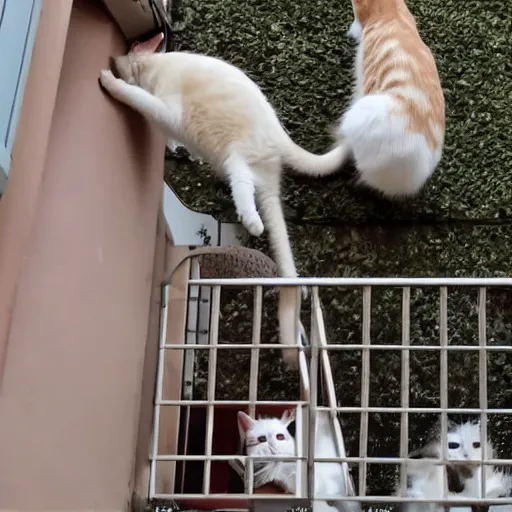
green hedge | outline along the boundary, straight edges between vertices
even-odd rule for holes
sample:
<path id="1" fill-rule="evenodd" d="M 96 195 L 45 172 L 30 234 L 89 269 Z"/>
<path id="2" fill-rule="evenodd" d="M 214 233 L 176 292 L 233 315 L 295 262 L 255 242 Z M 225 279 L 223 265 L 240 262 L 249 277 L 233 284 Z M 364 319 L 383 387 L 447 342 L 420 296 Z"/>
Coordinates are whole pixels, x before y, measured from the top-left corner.
<path id="1" fill-rule="evenodd" d="M 447 102 L 447 136 L 443 161 L 419 199 L 397 205 L 380 199 L 367 191 L 353 187 L 342 175 L 319 181 L 285 176 L 283 199 L 298 268 L 302 275 L 353 276 L 502 276 L 511 274 L 512 218 L 512 63 L 509 38 L 512 31 L 512 1 L 411 0 L 408 5 L 416 16 L 421 33 L 436 55 Z M 338 118 L 350 97 L 354 48 L 345 35 L 352 20 L 350 1 L 272 0 L 186 0 L 174 10 L 175 47 L 221 57 L 243 68 L 264 90 L 296 142 L 313 151 L 324 152 L 331 142 L 328 129 Z M 210 173 L 208 166 L 180 159 L 177 168 L 169 164 L 165 179 L 188 205 L 226 220 L 236 220 L 228 188 Z M 329 341 L 340 343 L 361 339 L 361 300 L 357 292 L 327 290 L 322 294 Z M 373 293 L 372 343 L 392 343 L 400 340 L 400 292 L 384 289 Z M 371 392 L 373 405 L 399 404 L 400 356 L 396 353 L 380 353 L 372 356 Z M 431 353 L 414 353 L 411 361 L 411 403 L 435 406 L 439 403 L 439 357 Z M 450 356 L 450 406 L 478 406 L 478 357 L 469 355 Z M 450 294 L 449 334 L 451 343 L 477 344 L 476 293 L 472 290 Z M 438 344 L 438 295 L 434 291 L 413 291 L 412 343 Z M 250 295 L 246 293 L 223 295 L 222 340 L 241 342 L 250 340 Z M 297 393 L 296 377 L 285 373 L 277 354 L 262 355 L 260 386 L 266 398 L 294 398 Z M 512 408 L 512 359 L 508 353 L 489 356 L 489 400 L 495 407 Z M 338 353 L 332 358 L 340 400 L 347 405 L 357 403 L 360 390 L 360 354 Z M 510 343 L 512 328 L 512 296 L 506 289 L 489 293 L 489 341 Z M 218 392 L 225 398 L 247 396 L 247 355 L 241 353 L 220 362 Z M 374 456 L 398 455 L 398 415 L 371 415 L 370 435 Z M 495 418 L 489 429 L 501 456 L 512 457 L 512 418 Z M 372 468 L 369 493 L 390 492 L 396 474 L 389 468 Z M 263 341 L 276 342 L 275 299 L 270 293 L 264 316 Z M 435 419 L 411 418 L 411 449 L 424 442 L 426 429 Z M 358 426 L 356 418 L 342 417 L 351 455 L 358 452 Z M 199 358 L 195 393 L 203 394 L 207 362 Z M 269 253 L 265 236 L 258 240 L 248 238 L 245 243 Z"/>
<path id="2" fill-rule="evenodd" d="M 410 8 L 417 18 L 420 31 L 436 57 L 444 88 L 447 106 L 447 135 L 443 160 L 434 177 L 419 199 L 404 205 L 391 205 L 348 185 L 343 177 L 330 181 L 327 187 L 322 181 L 285 179 L 284 199 L 291 220 L 326 219 L 341 223 L 367 221 L 371 219 L 509 219 L 512 213 L 512 125 L 510 118 L 512 95 L 512 72 L 510 54 L 510 34 L 512 30 L 512 2 L 505 0 L 410 0 Z M 345 36 L 352 19 L 350 2 L 278 0 L 185 0 L 177 11 L 180 17 L 174 24 L 177 44 L 184 43 L 186 49 L 221 57 L 242 68 L 260 85 L 276 109 L 283 123 L 296 141 L 311 151 L 324 152 L 330 144 L 329 128 L 338 118 L 349 100 L 352 84 L 353 45 Z M 197 183 L 205 184 L 204 172 L 194 176 L 197 167 L 184 165 L 183 172 L 168 179 L 187 203 L 197 205 L 225 218 L 232 217 L 226 210 L 226 190 L 215 184 L 213 195 L 197 193 Z"/>

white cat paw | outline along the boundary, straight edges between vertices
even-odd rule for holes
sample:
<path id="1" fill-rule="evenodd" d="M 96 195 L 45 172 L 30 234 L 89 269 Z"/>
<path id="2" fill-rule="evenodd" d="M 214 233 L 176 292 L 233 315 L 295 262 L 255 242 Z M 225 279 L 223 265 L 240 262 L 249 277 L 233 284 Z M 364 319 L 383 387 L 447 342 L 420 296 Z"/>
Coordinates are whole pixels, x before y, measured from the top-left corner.
<path id="1" fill-rule="evenodd" d="M 283 359 L 288 370 L 291 371 L 297 371 L 299 368 L 299 353 L 297 349 L 283 349 L 282 351 Z"/>
<path id="2" fill-rule="evenodd" d="M 102 70 L 100 73 L 100 82 L 103 87 L 108 90 L 112 89 L 112 88 L 116 83 L 118 79 L 115 76 L 111 70 L 107 69 L 106 70 Z"/>
<path id="3" fill-rule="evenodd" d="M 256 211 L 252 213 L 246 213 L 241 215 L 241 221 L 244 226 L 251 235 L 258 237 L 262 234 L 264 230 L 264 226 L 262 221 L 260 217 Z"/>

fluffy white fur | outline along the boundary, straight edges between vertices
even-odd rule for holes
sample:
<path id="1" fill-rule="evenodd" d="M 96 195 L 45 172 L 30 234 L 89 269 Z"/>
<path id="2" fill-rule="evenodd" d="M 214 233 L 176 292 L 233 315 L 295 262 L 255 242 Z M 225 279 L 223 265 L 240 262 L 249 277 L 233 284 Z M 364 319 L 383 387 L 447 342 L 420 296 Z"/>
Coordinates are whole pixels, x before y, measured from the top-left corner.
<path id="1" fill-rule="evenodd" d="M 306 173 L 330 173 L 339 168 L 343 160 L 343 150 L 338 147 L 323 155 L 315 155 L 303 149 L 292 141 L 281 124 L 274 110 L 258 86 L 238 68 L 218 59 L 207 56 L 182 52 L 159 54 L 133 53 L 114 59 L 121 78 L 116 78 L 110 70 L 102 70 L 100 77 L 101 84 L 116 99 L 128 105 L 161 128 L 173 147 L 184 145 L 189 152 L 208 162 L 229 181 L 236 210 L 244 226 L 254 236 L 262 235 L 265 224 L 281 277 L 297 277 L 296 270 L 280 200 L 280 184 L 283 163 Z M 280 308 L 281 342 L 295 345 L 295 290 L 287 288 L 281 293 Z M 297 367 L 297 351 L 285 351 L 284 356 L 290 367 Z M 256 205 L 257 200 L 262 217 L 262 221 Z"/>
<path id="2" fill-rule="evenodd" d="M 294 415 L 285 415 L 280 419 L 275 418 L 255 420 L 243 412 L 238 412 L 238 424 L 240 436 L 245 443 L 248 455 L 267 455 L 296 456 L 296 450 L 295 439 L 289 434 L 287 427 L 294 419 Z M 255 487 L 271 482 L 278 482 L 287 492 L 296 493 L 296 462 L 264 462 L 255 467 Z M 326 496 L 342 496 L 347 495 L 342 465 L 338 463 L 315 462 L 315 494 Z M 317 417 L 315 441 L 315 457 L 321 458 L 336 457 L 337 453 L 329 415 L 326 411 L 319 411 Z M 313 507 L 314 512 L 356 512 L 361 509 L 357 503 L 340 501 L 328 502 L 315 499 Z"/>
<path id="3" fill-rule="evenodd" d="M 446 469 L 442 466 L 435 463 L 432 457 L 442 458 L 441 442 L 437 441 L 429 446 L 429 455 L 425 458 L 414 460 L 409 463 L 407 473 L 409 484 L 407 491 L 407 496 L 416 498 L 439 499 L 443 497 L 446 478 Z M 485 478 L 486 497 L 491 499 L 501 497 L 509 496 L 512 490 L 512 475 L 489 465 L 475 465 L 472 475 L 464 480 L 464 489 L 459 493 L 448 492 L 448 497 L 481 498 L 481 479 L 483 474 Z M 483 460 L 480 432 L 480 422 L 466 422 L 453 425 L 447 434 L 447 456 L 449 460 L 466 460 L 474 462 Z M 403 505 L 406 512 L 428 512 L 441 511 L 444 507 L 439 507 L 434 504 L 417 504 L 412 503 Z M 494 449 L 488 440 L 486 446 L 485 459 L 494 458 Z M 471 512 L 471 507 L 452 507 L 450 512 Z M 494 512 L 505 512 L 509 508 L 499 507 L 493 507 Z"/>
<path id="4" fill-rule="evenodd" d="M 348 35 L 357 41 L 358 45 L 355 63 L 355 74 L 356 86 L 352 105 L 343 116 L 337 133 L 349 148 L 355 160 L 360 176 L 360 181 L 388 196 L 408 196 L 417 194 L 432 174 L 439 163 L 442 153 L 442 145 L 435 151 L 431 149 L 423 135 L 408 130 L 406 117 L 395 115 L 400 110 L 400 106 L 393 97 L 387 94 L 372 94 L 364 96 L 363 84 L 364 72 L 363 62 L 364 56 L 363 26 L 356 17 L 349 30 Z M 422 92 L 409 85 L 407 93 L 421 102 Z M 407 55 L 403 55 L 397 59 L 407 59 Z"/>
<path id="5" fill-rule="evenodd" d="M 407 475 L 409 483 L 407 490 L 406 496 L 412 498 L 437 499 L 443 496 L 443 492 L 446 472 L 442 466 L 436 465 L 430 460 L 421 459 L 417 461 L 408 462 Z M 442 507 L 438 507 L 434 504 L 408 503 L 404 503 L 401 508 L 402 512 L 441 512 Z"/>
<path id="6" fill-rule="evenodd" d="M 350 148 L 355 160 L 361 182 L 389 197 L 410 196 L 417 194 L 437 167 L 441 157 L 441 150 L 432 151 L 421 134 L 409 132 L 406 119 L 391 114 L 397 107 L 396 101 L 389 95 L 367 95 L 355 102 L 342 118 L 338 133 Z"/>
<path id="7" fill-rule="evenodd" d="M 459 496 L 482 498 L 481 487 L 482 475 L 485 475 L 485 497 L 490 498 L 495 498 L 508 496 L 512 490 L 512 476 L 492 466 L 486 465 L 477 467 L 470 478 L 466 480 L 466 486 Z M 476 422 L 466 422 L 456 426 L 453 431 L 449 432 L 447 436 L 448 446 L 448 457 L 451 459 L 465 459 L 473 461 L 483 460 L 484 454 L 481 445 L 481 430 L 480 423 Z M 485 458 L 490 459 L 495 458 L 494 448 L 488 440 L 486 443 Z M 453 507 L 451 512 L 471 512 L 470 507 Z M 496 511 L 503 511 L 503 507 L 498 507 Z"/>
<path id="8" fill-rule="evenodd" d="M 363 36 L 364 27 L 356 17 L 348 32 L 348 36 L 356 40 L 358 44 L 355 61 L 355 88 L 351 105 L 342 116 L 335 133 L 342 143 L 343 153 L 346 158 L 353 156 L 358 173 L 358 181 L 390 198 L 412 196 L 417 195 L 435 170 L 441 159 L 444 140 L 444 134 L 436 125 L 435 129 L 441 143 L 435 150 L 430 146 L 422 133 L 411 131 L 409 127 L 409 117 L 405 114 L 399 114 L 403 109 L 403 105 L 394 97 L 386 92 L 380 92 L 364 95 L 364 64 L 365 52 Z M 394 56 L 398 68 L 390 74 L 389 80 L 407 79 L 407 73 L 403 68 L 406 61 L 412 58 L 399 49 L 397 41 L 393 41 L 398 46 Z M 412 85 L 400 86 L 403 95 L 419 103 L 425 103 L 425 92 Z M 393 40 L 384 43 L 382 54 L 392 49 Z M 311 170 L 309 174 L 319 176 L 327 173 Z"/>

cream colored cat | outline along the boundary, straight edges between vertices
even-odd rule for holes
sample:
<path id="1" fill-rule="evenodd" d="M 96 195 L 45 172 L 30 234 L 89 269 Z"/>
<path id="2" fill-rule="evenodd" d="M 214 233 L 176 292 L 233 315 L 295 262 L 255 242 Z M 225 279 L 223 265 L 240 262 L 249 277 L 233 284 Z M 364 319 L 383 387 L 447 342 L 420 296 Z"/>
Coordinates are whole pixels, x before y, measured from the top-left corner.
<path id="1" fill-rule="evenodd" d="M 405 0 L 352 0 L 354 19 L 348 34 L 358 42 L 355 64 L 356 84 L 352 104 L 342 116 L 337 131 L 337 135 L 345 148 L 347 157 L 351 154 L 355 162 L 360 182 L 390 198 L 413 196 L 418 194 L 433 174 L 442 156 L 445 132 L 445 101 L 436 63 L 432 53 L 420 36 L 415 19 L 409 10 Z M 325 175 L 312 170 L 311 175 Z"/>
<path id="2" fill-rule="evenodd" d="M 292 141 L 281 124 L 274 110 L 258 86 L 238 68 L 218 59 L 202 55 L 178 52 L 156 54 L 133 49 L 129 54 L 115 59 L 116 68 L 121 78 L 116 78 L 110 70 L 102 70 L 100 78 L 101 84 L 116 99 L 128 105 L 159 126 L 174 145 L 179 144 L 185 146 L 187 150 L 209 162 L 215 170 L 225 175 L 229 181 L 237 213 L 246 229 L 254 236 L 260 236 L 265 228 L 256 206 L 256 200 L 265 223 L 281 277 L 296 277 L 296 270 L 280 200 L 280 184 L 283 163 L 301 172 L 311 174 L 331 173 L 339 168 L 344 157 L 340 149 L 336 148 L 323 155 L 315 155 L 303 149 Z M 292 288 L 283 288 L 280 297 L 280 314 L 281 344 L 295 344 L 295 301 L 300 299 Z M 297 367 L 297 351 L 284 351 L 284 356 L 289 366 Z"/>

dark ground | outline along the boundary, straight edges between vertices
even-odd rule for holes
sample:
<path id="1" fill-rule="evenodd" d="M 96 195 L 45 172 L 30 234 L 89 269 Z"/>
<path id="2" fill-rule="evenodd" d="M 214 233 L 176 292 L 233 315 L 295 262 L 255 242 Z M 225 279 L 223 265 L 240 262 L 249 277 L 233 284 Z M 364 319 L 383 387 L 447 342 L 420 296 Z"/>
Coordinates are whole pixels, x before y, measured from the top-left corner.
<path id="1" fill-rule="evenodd" d="M 286 176 L 283 186 L 283 200 L 298 269 L 303 276 L 510 276 L 512 239 L 512 63 L 509 38 L 512 31 L 512 5 L 511 1 L 410 0 L 409 6 L 417 18 L 421 34 L 436 56 L 447 103 L 447 135 L 443 161 L 419 199 L 394 205 L 352 185 L 342 176 L 316 181 Z M 352 20 L 350 1 L 262 0 L 184 0 L 174 11 L 175 47 L 221 57 L 242 68 L 263 88 L 294 140 L 311 151 L 324 152 L 331 143 L 328 130 L 347 104 L 351 90 L 353 47 L 345 35 Z M 212 175 L 206 167 L 181 160 L 167 165 L 166 180 L 187 205 L 228 221 L 236 220 L 228 188 Z M 361 339 L 361 292 L 324 289 L 322 296 L 329 342 L 345 343 Z M 372 354 L 371 406 L 400 405 L 400 355 L 392 351 Z M 411 406 L 439 406 L 439 356 L 432 352 L 414 352 L 411 356 Z M 372 293 L 372 343 L 398 343 L 401 335 L 400 291 L 386 289 Z M 449 359 L 449 405 L 478 407 L 478 355 L 452 354 Z M 449 293 L 449 337 L 452 344 L 478 344 L 476 290 L 456 291 Z M 437 291 L 412 290 L 412 344 L 439 344 Z M 284 372 L 278 353 L 261 356 L 260 398 L 294 399 L 297 393 L 296 378 Z M 250 294 L 223 296 L 222 341 L 250 340 Z M 512 293 L 506 290 L 494 290 L 488 296 L 488 343 L 512 343 Z M 331 356 L 341 405 L 358 405 L 360 389 L 360 353 L 338 353 Z M 489 407 L 512 408 L 512 359 L 509 352 L 489 355 Z M 218 398 L 247 398 L 248 357 L 244 354 L 219 361 Z M 398 456 L 399 415 L 370 415 L 370 456 Z M 489 429 L 500 456 L 512 458 L 512 417 L 491 418 Z M 371 466 L 368 494 L 389 494 L 394 484 L 394 471 Z M 437 418 L 413 417 L 410 424 L 411 450 L 424 442 L 425 432 Z M 358 454 L 358 417 L 341 416 L 350 455 Z M 275 299 L 269 295 L 264 317 L 263 341 L 276 341 Z M 204 393 L 205 361 L 198 361 L 197 399 Z M 269 252 L 265 239 L 248 238 L 247 245 Z"/>

